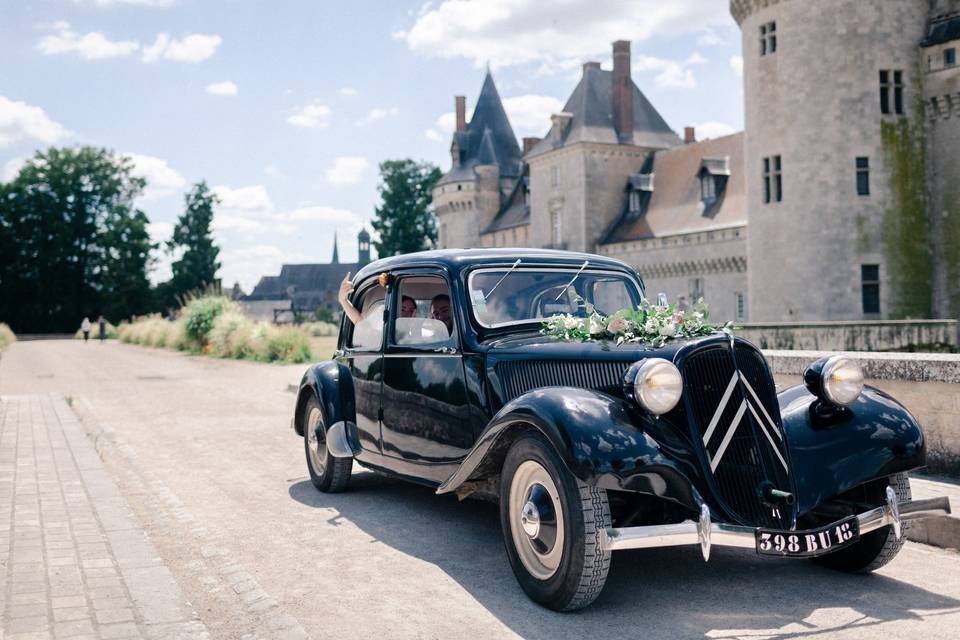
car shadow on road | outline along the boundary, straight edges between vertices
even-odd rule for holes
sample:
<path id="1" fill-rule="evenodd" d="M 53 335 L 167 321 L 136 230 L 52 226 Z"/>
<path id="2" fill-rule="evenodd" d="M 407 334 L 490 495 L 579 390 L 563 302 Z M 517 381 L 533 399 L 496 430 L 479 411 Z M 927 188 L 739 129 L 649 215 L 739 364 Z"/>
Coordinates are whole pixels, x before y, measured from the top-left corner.
<path id="1" fill-rule="evenodd" d="M 331 526 L 346 519 L 383 544 L 439 567 L 507 626 L 524 638 L 588 637 L 727 638 L 758 635 L 767 638 L 802 638 L 810 635 L 852 628 L 864 630 L 885 622 L 900 620 L 928 620 L 944 615 L 960 615 L 960 601 L 883 575 L 852 576 L 824 569 L 805 561 L 766 559 L 744 550 L 714 548 L 709 563 L 704 563 L 698 548 L 672 548 L 616 552 L 613 557 L 608 583 L 599 599 L 588 609 L 572 614 L 557 614 L 529 601 L 514 579 L 503 548 L 497 505 L 473 500 L 461 502 L 450 496 L 436 496 L 433 490 L 355 468 L 349 489 L 342 494 L 322 494 L 308 481 L 294 482 L 288 491 L 293 499 L 310 507 L 335 509 L 338 514 L 329 519 Z M 903 555 L 894 562 L 908 562 Z"/>

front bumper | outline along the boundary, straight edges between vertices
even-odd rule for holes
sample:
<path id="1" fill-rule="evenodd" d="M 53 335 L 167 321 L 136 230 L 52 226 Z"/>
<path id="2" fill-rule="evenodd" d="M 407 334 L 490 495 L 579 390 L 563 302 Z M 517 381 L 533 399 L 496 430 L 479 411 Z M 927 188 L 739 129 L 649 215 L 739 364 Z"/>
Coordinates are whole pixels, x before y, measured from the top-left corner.
<path id="1" fill-rule="evenodd" d="M 602 545 L 607 550 L 635 549 L 687 545 L 699 545 L 705 561 L 709 559 L 711 546 L 720 546 L 756 549 L 756 528 L 722 523 L 712 523 L 708 505 L 702 505 L 699 522 L 688 521 L 677 524 L 616 528 L 607 528 L 603 534 Z M 892 488 L 888 488 L 886 494 L 886 504 L 857 515 L 860 533 L 864 534 L 886 526 L 892 526 L 898 540 L 902 533 L 902 522 L 951 514 L 951 509 L 948 498 L 944 497 L 922 500 L 899 502 Z"/>

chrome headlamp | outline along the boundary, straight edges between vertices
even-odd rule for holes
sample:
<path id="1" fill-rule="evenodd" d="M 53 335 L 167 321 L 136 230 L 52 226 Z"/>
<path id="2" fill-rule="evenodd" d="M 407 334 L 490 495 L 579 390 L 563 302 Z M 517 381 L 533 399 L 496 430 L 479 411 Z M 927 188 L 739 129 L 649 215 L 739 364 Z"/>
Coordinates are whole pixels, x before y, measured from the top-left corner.
<path id="1" fill-rule="evenodd" d="M 632 365 L 625 374 L 624 385 L 626 395 L 652 414 L 659 415 L 665 414 L 674 408 L 682 397 L 683 385 L 682 376 L 674 364 L 662 358 L 647 358 Z"/>
<path id="2" fill-rule="evenodd" d="M 861 395 L 864 384 L 864 375 L 861 367 L 856 361 L 848 357 L 839 355 L 822 359 L 809 366 L 804 373 L 804 382 L 808 389 L 823 400 L 836 406 L 847 406 L 853 403 Z"/>

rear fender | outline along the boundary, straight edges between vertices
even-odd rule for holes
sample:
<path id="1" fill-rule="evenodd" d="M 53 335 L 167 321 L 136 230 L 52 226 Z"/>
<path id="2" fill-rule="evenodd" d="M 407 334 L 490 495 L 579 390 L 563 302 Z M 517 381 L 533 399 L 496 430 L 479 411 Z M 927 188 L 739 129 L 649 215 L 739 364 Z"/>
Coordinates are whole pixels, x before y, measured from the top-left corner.
<path id="1" fill-rule="evenodd" d="M 784 429 L 787 436 L 799 512 L 807 512 L 824 500 L 872 480 L 915 469 L 925 464 L 925 441 L 920 425 L 907 409 L 883 391 L 867 385 L 861 395 L 850 407 L 825 415 L 816 409 L 820 400 L 801 385 L 786 390 L 778 395 Z"/>
<path id="2" fill-rule="evenodd" d="M 510 445 L 522 433 L 535 429 L 550 442 L 571 473 L 587 484 L 608 489 L 642 492 L 678 503 L 698 512 L 703 501 L 687 476 L 689 470 L 684 462 L 668 457 L 651 434 L 664 427 L 652 423 L 658 419 L 632 411 L 627 402 L 593 390 L 565 387 L 548 387 L 531 391 L 509 402 L 494 416 L 455 473 L 438 488 L 437 493 L 453 492 L 466 483 L 497 475 Z"/>
<path id="3" fill-rule="evenodd" d="M 312 395 L 318 399 L 328 435 L 328 447 L 335 456 L 342 457 L 354 454 L 360 450 L 359 435 L 356 425 L 356 415 L 352 377 L 347 366 L 332 360 L 328 360 L 312 366 L 306 371 L 300 383 L 294 419 L 294 430 L 301 438 L 304 433 L 304 418 L 303 411 L 307 401 Z"/>

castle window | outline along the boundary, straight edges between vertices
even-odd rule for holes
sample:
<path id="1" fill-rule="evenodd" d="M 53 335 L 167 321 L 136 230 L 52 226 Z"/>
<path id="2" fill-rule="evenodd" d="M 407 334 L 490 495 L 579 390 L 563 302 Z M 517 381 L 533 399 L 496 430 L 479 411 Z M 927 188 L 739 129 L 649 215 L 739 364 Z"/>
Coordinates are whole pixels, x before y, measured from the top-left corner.
<path id="1" fill-rule="evenodd" d="M 866 264 L 861 266 L 861 276 L 862 308 L 864 314 L 880 314 L 880 296 L 879 265 L 872 265 Z"/>
<path id="2" fill-rule="evenodd" d="M 880 90 L 880 101 L 881 113 L 886 114 L 894 113 L 899 115 L 903 115 L 903 72 L 900 70 L 879 70 Z"/>
<path id="3" fill-rule="evenodd" d="M 762 56 L 775 53 L 777 49 L 776 22 L 770 22 L 760 26 L 760 55 Z"/>
<path id="4" fill-rule="evenodd" d="M 735 321 L 744 321 L 746 317 L 745 295 L 741 292 L 735 292 Z"/>
<path id="5" fill-rule="evenodd" d="M 558 166 L 554 165 L 555 166 L 551 166 L 551 186 L 555 187 L 559 186 L 560 182 L 560 174 Z"/>
<path id="6" fill-rule="evenodd" d="M 869 180 L 869 157 L 856 157 L 856 178 L 857 194 L 861 196 L 868 195 L 870 194 Z"/>
<path id="7" fill-rule="evenodd" d="M 561 246 L 563 237 L 562 230 L 562 222 L 561 213 L 558 209 L 551 212 L 551 243 L 553 247 L 557 248 Z"/>
<path id="8" fill-rule="evenodd" d="M 945 67 L 951 67 L 956 65 L 956 48 L 948 48 L 943 51 L 943 59 Z"/>
<path id="9" fill-rule="evenodd" d="M 703 171 L 700 178 L 701 198 L 704 203 L 710 203 L 716 199 L 716 182 L 713 175 Z"/>
<path id="10" fill-rule="evenodd" d="M 640 192 L 636 190 L 632 190 L 629 194 L 629 211 L 632 213 L 638 212 L 640 209 Z"/>
<path id="11" fill-rule="evenodd" d="M 689 282 L 690 298 L 694 304 L 704 297 L 704 284 L 702 278 L 692 278 Z"/>
<path id="12" fill-rule="evenodd" d="M 781 156 L 777 155 L 771 157 L 763 158 L 763 167 L 764 203 L 778 202 L 782 201 L 782 185 Z"/>

